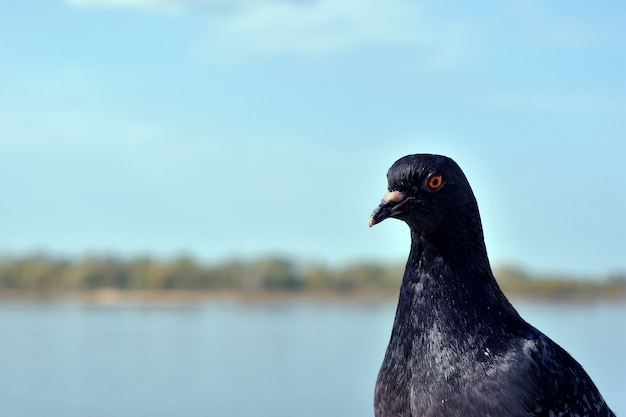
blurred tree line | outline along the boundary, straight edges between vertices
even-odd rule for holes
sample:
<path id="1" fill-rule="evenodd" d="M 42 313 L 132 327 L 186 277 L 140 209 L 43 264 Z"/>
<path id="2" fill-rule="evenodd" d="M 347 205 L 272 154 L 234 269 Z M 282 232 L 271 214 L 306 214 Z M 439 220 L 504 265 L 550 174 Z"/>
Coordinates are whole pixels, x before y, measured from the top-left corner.
<path id="1" fill-rule="evenodd" d="M 114 257 L 88 257 L 73 261 L 42 256 L 19 258 L 0 258 L 0 289 L 13 290 L 87 290 L 109 288 L 124 290 L 262 290 L 315 290 L 348 291 L 370 289 L 397 289 L 403 270 L 400 266 L 391 267 L 372 263 L 363 263 L 338 269 L 313 264 L 303 265 L 285 258 L 273 257 L 255 260 L 234 260 L 213 265 L 204 265 L 188 257 L 182 257 L 169 261 L 156 260 L 151 258 L 123 259 Z"/>
<path id="2" fill-rule="evenodd" d="M 404 268 L 403 264 L 384 264 L 369 262 L 358 263 L 339 268 L 331 268 L 317 264 L 302 264 L 286 258 L 272 257 L 255 260 L 234 260 L 212 265 L 200 264 L 188 256 L 169 261 L 147 258 L 125 259 L 113 257 L 87 257 L 77 260 L 58 259 L 46 256 L 32 256 L 19 258 L 5 257 L 0 259 L 0 292 L 15 293 L 86 291 L 104 289 L 127 290 L 171 290 L 259 292 L 286 291 L 299 293 L 314 292 L 349 294 L 375 294 L 388 295 L 397 294 Z M 503 289 L 509 296 L 522 296 L 538 298 L 626 298 L 626 275 L 617 275 L 601 280 L 575 280 L 564 277 L 530 277 L 519 269 L 501 267 L 494 272 Z"/>

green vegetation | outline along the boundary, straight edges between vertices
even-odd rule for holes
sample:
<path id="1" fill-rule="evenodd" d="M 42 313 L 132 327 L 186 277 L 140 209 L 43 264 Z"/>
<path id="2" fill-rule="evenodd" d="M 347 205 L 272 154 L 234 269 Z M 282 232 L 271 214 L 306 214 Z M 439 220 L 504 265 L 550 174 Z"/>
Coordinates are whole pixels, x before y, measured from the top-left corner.
<path id="1" fill-rule="evenodd" d="M 207 295 L 228 293 L 256 295 L 261 294 L 300 294 L 393 296 L 397 294 L 404 265 L 390 265 L 363 262 L 340 268 L 330 268 L 317 264 L 303 265 L 284 258 L 269 258 L 245 261 L 236 260 L 213 265 L 204 265 L 185 257 L 170 261 L 160 261 L 148 258 L 128 259 L 109 257 L 88 257 L 73 261 L 42 256 L 19 258 L 0 258 L 0 296 L 9 297 L 17 295 L 59 295 L 111 290 L 123 292 L 179 293 L 184 292 Z M 503 289 L 508 296 L 550 299 L 626 299 L 626 275 L 618 275 L 601 280 L 576 280 L 563 277 L 531 277 L 516 269 L 501 268 L 494 271 Z"/>
<path id="2" fill-rule="evenodd" d="M 571 277 L 555 275 L 547 276 L 530 276 L 519 269 L 507 267 L 502 267 L 495 270 L 494 274 L 504 292 L 511 297 L 520 297 L 540 299 L 576 300 L 601 299 L 617 299 L 626 300 L 626 274 L 618 274 L 608 277 L 592 279 L 593 277 L 573 279 Z"/>

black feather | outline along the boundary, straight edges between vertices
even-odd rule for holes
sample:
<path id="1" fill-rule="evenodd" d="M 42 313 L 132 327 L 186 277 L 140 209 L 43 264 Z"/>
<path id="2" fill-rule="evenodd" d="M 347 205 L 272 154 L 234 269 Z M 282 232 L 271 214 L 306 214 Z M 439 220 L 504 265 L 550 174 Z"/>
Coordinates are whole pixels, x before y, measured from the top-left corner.
<path id="1" fill-rule="evenodd" d="M 390 340 L 378 377 L 375 390 L 375 417 L 460 416 L 540 416 L 551 417 L 614 416 L 586 372 L 565 350 L 522 319 L 500 290 L 492 274 L 485 247 L 477 203 L 467 180 L 455 161 L 443 156 L 419 154 L 406 156 L 393 164 L 388 173 L 389 191 L 399 191 L 403 197 L 402 203 L 384 201 L 381 205 L 390 206 L 385 215 L 377 210 L 372 225 L 389 217 L 401 219 L 409 225 L 411 234 L 411 248 L 401 286 L 397 309 Z M 436 189 L 428 188 L 428 178 L 434 174 L 442 175 L 444 185 Z"/>

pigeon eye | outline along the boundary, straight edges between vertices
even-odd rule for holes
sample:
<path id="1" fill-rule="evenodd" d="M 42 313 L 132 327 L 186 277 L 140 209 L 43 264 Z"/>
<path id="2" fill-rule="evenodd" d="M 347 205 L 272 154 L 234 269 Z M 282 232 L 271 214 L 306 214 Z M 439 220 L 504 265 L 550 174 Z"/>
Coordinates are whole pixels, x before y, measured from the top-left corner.
<path id="1" fill-rule="evenodd" d="M 428 178 L 427 183 L 428 186 L 430 190 L 436 190 L 440 189 L 443 185 L 443 179 L 442 175 L 438 174 L 433 174 Z"/>

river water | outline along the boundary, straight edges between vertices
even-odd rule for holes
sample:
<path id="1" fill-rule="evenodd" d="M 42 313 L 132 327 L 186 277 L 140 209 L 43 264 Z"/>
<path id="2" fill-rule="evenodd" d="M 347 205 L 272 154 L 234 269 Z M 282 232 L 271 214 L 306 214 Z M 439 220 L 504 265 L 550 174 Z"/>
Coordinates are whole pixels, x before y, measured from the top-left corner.
<path id="1" fill-rule="evenodd" d="M 386 347 L 396 305 L 390 302 L 338 301 L 298 301 L 262 302 L 216 301 L 188 304 L 119 304 L 111 306 L 69 302 L 1 302 L 0 307 L 0 400 L 2 415 L 21 417 L 60 417 L 253 416 L 342 417 L 373 416 L 372 398 L 376 375 Z M 516 306 L 525 318 L 564 347 L 585 367 L 614 411 L 626 416 L 626 303 L 572 303 L 516 302 Z"/>

